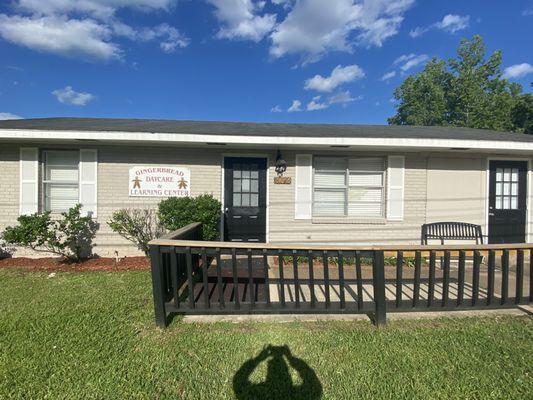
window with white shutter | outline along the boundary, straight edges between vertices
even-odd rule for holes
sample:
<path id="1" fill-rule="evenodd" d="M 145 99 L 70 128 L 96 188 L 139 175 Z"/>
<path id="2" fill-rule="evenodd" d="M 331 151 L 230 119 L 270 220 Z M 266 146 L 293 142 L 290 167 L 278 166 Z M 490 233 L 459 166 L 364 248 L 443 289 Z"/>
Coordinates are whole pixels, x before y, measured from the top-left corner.
<path id="1" fill-rule="evenodd" d="M 314 166 L 313 195 L 313 215 L 317 217 L 342 217 L 365 218 L 384 218 L 384 158 L 352 158 L 330 157 L 315 157 Z"/>
<path id="2" fill-rule="evenodd" d="M 79 202 L 82 206 L 81 211 L 83 215 L 95 217 L 97 216 L 97 149 L 80 149 L 79 180 Z"/>
<path id="3" fill-rule="evenodd" d="M 38 173 L 39 167 L 38 152 L 38 148 L 20 148 L 20 209 L 19 211 L 21 215 L 29 215 L 38 212 Z"/>
<path id="4" fill-rule="evenodd" d="M 295 189 L 295 219 L 312 219 L 312 175 L 313 177 L 312 168 L 312 155 L 308 154 L 297 154 L 295 161 L 296 178 Z"/>
<path id="5" fill-rule="evenodd" d="M 399 221 L 403 220 L 404 214 L 404 186 L 405 164 L 405 156 L 388 156 L 388 170 L 387 174 L 388 178 L 387 214 L 387 219 Z"/>
<path id="6" fill-rule="evenodd" d="M 47 150 L 43 152 L 43 192 L 44 202 L 43 207 L 45 211 L 50 211 L 54 213 L 64 212 L 79 203 L 79 171 L 80 151 Z"/>

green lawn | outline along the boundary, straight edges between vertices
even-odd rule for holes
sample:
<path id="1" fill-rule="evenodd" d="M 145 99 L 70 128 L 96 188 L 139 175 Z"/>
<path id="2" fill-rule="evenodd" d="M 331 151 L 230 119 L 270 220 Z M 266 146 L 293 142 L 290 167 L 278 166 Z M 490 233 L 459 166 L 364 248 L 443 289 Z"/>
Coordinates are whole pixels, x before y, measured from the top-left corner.
<path id="1" fill-rule="evenodd" d="M 0 270 L 0 398 L 49 399 L 121 399 L 140 398 L 182 399 L 256 398 L 301 398 L 356 399 L 406 398 L 530 399 L 533 392 L 533 320 L 527 317 L 444 319 L 429 321 L 390 322 L 387 328 L 376 330 L 369 322 L 256 323 L 196 325 L 182 323 L 176 318 L 167 330 L 156 329 L 153 323 L 150 279 L 148 272 L 84 273 L 60 273 L 49 279 L 47 274 Z"/>

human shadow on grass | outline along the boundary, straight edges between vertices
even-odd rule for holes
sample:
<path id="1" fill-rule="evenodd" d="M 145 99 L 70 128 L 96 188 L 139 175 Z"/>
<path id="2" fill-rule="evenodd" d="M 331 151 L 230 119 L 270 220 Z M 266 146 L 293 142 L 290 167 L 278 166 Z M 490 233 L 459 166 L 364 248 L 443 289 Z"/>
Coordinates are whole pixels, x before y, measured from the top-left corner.
<path id="1" fill-rule="evenodd" d="M 314 370 L 303 360 L 293 356 L 288 346 L 276 346 L 268 345 L 257 356 L 245 362 L 234 375 L 233 382 L 233 389 L 238 400 L 287 399 L 305 399 L 312 400 L 321 398 L 323 393 L 322 386 Z M 267 362 L 267 368 L 266 379 L 258 383 L 251 382 L 251 375 L 262 362 Z M 295 383 L 291 377 L 290 368 L 293 368 L 299 376 L 299 382 Z"/>

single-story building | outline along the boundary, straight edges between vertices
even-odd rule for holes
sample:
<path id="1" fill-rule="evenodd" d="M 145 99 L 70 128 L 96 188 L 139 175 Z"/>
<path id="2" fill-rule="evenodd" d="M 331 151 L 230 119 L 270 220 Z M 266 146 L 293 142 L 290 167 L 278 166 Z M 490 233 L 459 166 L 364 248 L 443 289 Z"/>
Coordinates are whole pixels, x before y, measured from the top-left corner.
<path id="1" fill-rule="evenodd" d="M 139 254 L 134 247 L 109 229 L 107 224 L 113 212 L 122 208 L 155 208 L 164 197 L 210 193 L 223 203 L 224 219 L 221 229 L 223 240 L 282 243 L 397 244 L 404 243 L 419 244 L 421 224 L 439 221 L 458 221 L 481 225 L 487 243 L 533 242 L 532 188 L 533 184 L 533 135 L 444 127 L 245 123 L 120 119 L 66 118 L 0 121 L 0 233 L 6 226 L 15 224 L 19 215 L 42 211 L 61 212 L 78 203 L 101 224 L 95 240 L 97 254 L 106 256 Z"/>

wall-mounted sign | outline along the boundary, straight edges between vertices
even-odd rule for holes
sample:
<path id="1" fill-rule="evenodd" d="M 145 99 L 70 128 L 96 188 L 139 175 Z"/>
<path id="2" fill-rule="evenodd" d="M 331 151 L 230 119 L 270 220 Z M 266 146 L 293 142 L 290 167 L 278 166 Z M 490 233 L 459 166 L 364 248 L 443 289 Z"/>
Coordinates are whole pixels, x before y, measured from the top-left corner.
<path id="1" fill-rule="evenodd" d="M 274 177 L 274 183 L 277 184 L 291 184 L 292 181 L 291 177 L 281 176 L 276 176 L 278 177 Z"/>
<path id="2" fill-rule="evenodd" d="M 187 168 L 167 166 L 135 166 L 129 169 L 129 196 L 134 197 L 185 197 L 190 196 L 190 170 Z"/>

